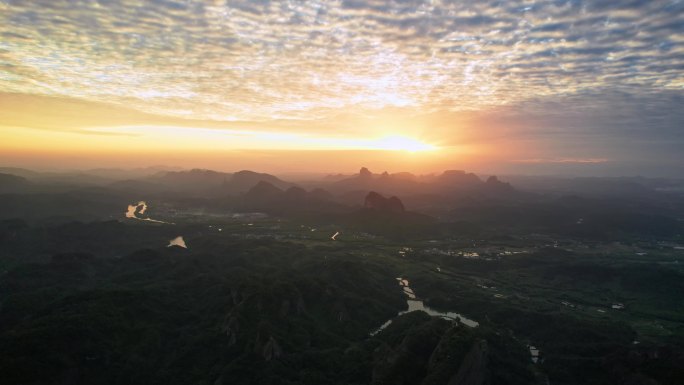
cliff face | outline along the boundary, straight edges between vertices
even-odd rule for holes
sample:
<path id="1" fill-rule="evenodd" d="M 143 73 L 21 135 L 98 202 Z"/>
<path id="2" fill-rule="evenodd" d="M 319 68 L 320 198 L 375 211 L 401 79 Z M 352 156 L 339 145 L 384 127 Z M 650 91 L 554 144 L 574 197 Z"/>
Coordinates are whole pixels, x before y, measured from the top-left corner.
<path id="1" fill-rule="evenodd" d="M 395 196 L 388 198 L 383 197 L 383 196 L 376 192 L 371 191 L 366 197 L 364 203 L 364 207 L 368 209 L 373 209 L 381 211 L 388 211 L 401 212 L 405 211 L 404 206 L 400 199 Z"/>
<path id="2" fill-rule="evenodd" d="M 443 319 L 433 318 L 422 312 L 412 312 L 401 317 L 381 333 L 385 334 L 383 341 L 373 352 L 373 364 L 372 383 L 379 384 L 407 385 L 411 384 L 430 385 L 488 385 L 500 383 L 515 384 L 530 384 L 530 377 L 522 378 L 511 377 L 509 382 L 501 382 L 499 378 L 493 380 L 492 369 L 500 363 L 491 360 L 491 350 L 501 349 L 497 342 L 489 343 L 488 338 L 498 339 L 486 333 L 447 321 Z M 514 357 L 511 361 L 519 361 L 527 367 L 529 357 Z"/>
<path id="3" fill-rule="evenodd" d="M 452 377 L 448 383 L 448 385 L 481 385 L 488 384 L 488 371 L 487 367 L 488 363 L 488 355 L 487 357 L 488 346 L 486 340 L 481 340 L 474 343 L 472 347 L 461 363 L 458 372 Z"/>
<path id="4" fill-rule="evenodd" d="M 359 174 L 359 178 L 367 180 L 372 179 L 373 175 L 368 168 L 364 167 L 360 170 Z"/>

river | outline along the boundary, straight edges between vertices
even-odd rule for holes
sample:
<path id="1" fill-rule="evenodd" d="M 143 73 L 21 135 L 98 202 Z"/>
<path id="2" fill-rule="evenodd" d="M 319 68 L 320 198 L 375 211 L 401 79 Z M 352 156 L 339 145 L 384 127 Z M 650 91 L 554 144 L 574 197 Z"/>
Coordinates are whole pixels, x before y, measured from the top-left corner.
<path id="1" fill-rule="evenodd" d="M 375 335 L 390 325 L 395 318 L 412 311 L 423 311 L 429 315 L 451 320 L 457 320 L 469 327 L 475 327 L 479 326 L 479 323 L 460 314 L 455 312 L 444 312 L 436 310 L 425 305 L 423 301 L 418 299 L 409 285 L 409 281 L 404 278 L 396 278 L 403 291 L 407 298 L 406 304 L 407 302 L 408 309 L 400 312 L 394 317 L 386 322 L 377 329 L 370 333 L 371 336 Z"/>
<path id="2" fill-rule="evenodd" d="M 173 224 L 168 222 L 137 216 L 144 214 L 148 207 L 147 203 L 144 201 L 140 201 L 136 204 L 128 205 L 125 215 L 126 218 L 137 219 L 137 220 L 146 221 L 157 223 Z"/>

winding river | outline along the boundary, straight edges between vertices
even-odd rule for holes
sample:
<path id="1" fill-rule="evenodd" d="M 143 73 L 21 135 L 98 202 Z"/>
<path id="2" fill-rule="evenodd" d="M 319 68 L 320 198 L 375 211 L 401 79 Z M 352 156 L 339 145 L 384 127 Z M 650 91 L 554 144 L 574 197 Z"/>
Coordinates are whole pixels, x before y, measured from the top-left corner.
<path id="1" fill-rule="evenodd" d="M 375 335 L 387 327 L 393 322 L 394 318 L 398 317 L 409 312 L 420 310 L 431 316 L 439 317 L 450 320 L 457 320 L 467 326 L 471 327 L 475 327 L 479 326 L 479 323 L 460 314 L 455 312 L 442 312 L 431 308 L 427 306 L 420 300 L 416 296 L 413 290 L 410 288 L 408 280 L 403 278 L 396 278 L 404 293 L 407 297 L 407 303 L 408 309 L 400 312 L 393 318 L 387 321 L 377 329 L 370 333 L 371 336 Z"/>

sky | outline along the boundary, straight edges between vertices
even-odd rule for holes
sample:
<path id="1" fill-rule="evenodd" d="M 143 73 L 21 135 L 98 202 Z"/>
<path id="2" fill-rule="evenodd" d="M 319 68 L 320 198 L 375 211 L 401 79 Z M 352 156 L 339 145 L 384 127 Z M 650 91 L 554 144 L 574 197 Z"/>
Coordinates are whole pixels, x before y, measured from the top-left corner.
<path id="1" fill-rule="evenodd" d="M 377 170 L 429 172 L 453 168 L 495 173 L 684 176 L 684 0 L 660 0 L 378 1 L 73 0 L 0 0 L 0 165 L 40 168 L 134 167 L 159 164 L 233 170 L 340 172 L 367 166 Z"/>

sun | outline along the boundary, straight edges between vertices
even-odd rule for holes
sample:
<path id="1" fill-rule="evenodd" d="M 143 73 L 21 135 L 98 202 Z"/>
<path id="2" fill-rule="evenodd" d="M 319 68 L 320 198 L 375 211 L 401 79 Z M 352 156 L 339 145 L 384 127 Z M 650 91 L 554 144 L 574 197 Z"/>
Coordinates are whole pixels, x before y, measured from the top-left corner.
<path id="1" fill-rule="evenodd" d="M 381 138 L 374 141 L 373 147 L 380 150 L 404 151 L 413 152 L 419 152 L 437 150 L 436 146 L 422 142 L 416 139 L 398 135 L 394 135 Z"/>

